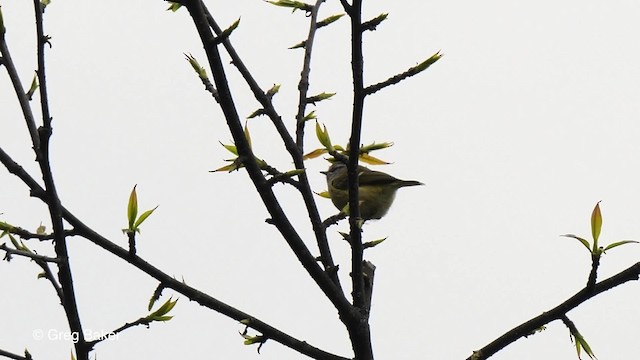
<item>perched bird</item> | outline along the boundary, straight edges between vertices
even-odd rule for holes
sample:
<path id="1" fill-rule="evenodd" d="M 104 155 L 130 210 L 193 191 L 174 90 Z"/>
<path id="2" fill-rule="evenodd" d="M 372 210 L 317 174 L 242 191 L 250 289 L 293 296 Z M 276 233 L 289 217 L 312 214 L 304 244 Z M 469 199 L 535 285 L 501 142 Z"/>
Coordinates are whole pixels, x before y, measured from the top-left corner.
<path id="1" fill-rule="evenodd" d="M 379 219 L 387 213 L 394 200 L 396 191 L 400 188 L 408 186 L 425 185 L 417 181 L 400 180 L 383 172 L 375 171 L 362 166 L 358 166 L 359 196 L 359 206 L 361 218 L 365 220 L 375 219 Z M 349 201 L 348 190 L 348 182 L 347 167 L 344 163 L 337 161 L 331 165 L 326 172 L 320 172 L 326 175 L 329 195 L 334 205 L 340 210 L 344 210 Z"/>

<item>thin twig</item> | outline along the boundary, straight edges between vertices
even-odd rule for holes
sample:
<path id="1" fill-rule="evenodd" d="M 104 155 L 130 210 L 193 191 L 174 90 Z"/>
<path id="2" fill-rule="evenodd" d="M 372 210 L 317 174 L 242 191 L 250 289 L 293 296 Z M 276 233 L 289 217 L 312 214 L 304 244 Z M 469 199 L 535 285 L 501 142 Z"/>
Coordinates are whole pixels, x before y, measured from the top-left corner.
<path id="1" fill-rule="evenodd" d="M 4 350 L 0 349 L 0 356 L 15 360 L 33 360 L 33 359 L 29 353 L 25 349 L 25 356 L 18 355 Z"/>
<path id="2" fill-rule="evenodd" d="M 0 54 L 2 57 L 2 63 L 6 69 L 12 84 L 26 123 L 27 128 L 29 132 L 35 150 L 39 148 L 39 139 L 34 115 L 29 104 L 29 100 L 26 94 L 7 45 L 4 35 L 0 34 Z"/>
<path id="3" fill-rule="evenodd" d="M 550 322 L 560 319 L 573 309 L 590 299 L 603 292 L 611 289 L 626 282 L 639 279 L 640 275 L 640 261 L 630 267 L 609 278 L 597 283 L 591 290 L 584 288 L 568 299 L 555 307 L 515 327 L 474 353 L 466 360 L 483 360 L 488 358 L 499 351 L 522 337 L 526 337 Z"/>
<path id="4" fill-rule="evenodd" d="M 56 263 L 60 263 L 58 258 L 49 257 L 44 255 L 40 255 L 36 253 L 24 250 L 14 249 L 9 247 L 4 243 L 0 245 L 0 250 L 6 251 L 5 259 L 10 259 L 12 255 L 16 255 L 29 258 L 33 260 L 37 260 L 47 262 Z"/>
<path id="5" fill-rule="evenodd" d="M 315 36 L 317 28 L 317 18 L 319 9 L 324 0 L 317 0 L 315 4 L 310 12 L 309 21 L 310 24 L 307 38 L 305 41 L 305 50 L 302 69 L 298 86 L 299 93 L 298 100 L 298 110 L 296 116 L 296 143 L 300 152 L 304 154 L 304 133 L 306 122 L 304 118 L 305 116 L 305 112 L 308 101 L 309 78 L 311 71 L 311 65 L 310 67 Z"/>

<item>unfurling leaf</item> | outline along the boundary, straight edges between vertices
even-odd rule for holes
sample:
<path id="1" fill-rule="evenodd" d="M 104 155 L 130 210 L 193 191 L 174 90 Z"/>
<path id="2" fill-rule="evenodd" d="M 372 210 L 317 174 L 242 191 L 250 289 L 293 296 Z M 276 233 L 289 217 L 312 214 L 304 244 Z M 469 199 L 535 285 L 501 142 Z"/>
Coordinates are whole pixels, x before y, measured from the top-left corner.
<path id="1" fill-rule="evenodd" d="M 429 58 L 423 62 L 417 65 L 415 68 L 417 72 L 420 72 L 427 69 L 429 67 L 434 63 L 440 59 L 443 55 L 438 51 L 433 55 Z"/>
<path id="2" fill-rule="evenodd" d="M 325 100 L 330 98 L 335 95 L 337 94 L 335 93 L 330 93 L 322 92 L 322 93 L 312 96 L 306 99 L 306 102 L 309 103 L 314 104 L 317 102 Z"/>
<path id="3" fill-rule="evenodd" d="M 277 1 L 267 1 L 267 2 L 277 6 L 293 8 L 293 11 L 300 9 L 306 12 L 309 12 L 313 10 L 313 6 L 312 5 L 297 1 L 287 0 L 279 0 Z"/>
<path id="4" fill-rule="evenodd" d="M 372 151 L 384 149 L 392 146 L 395 144 L 392 142 L 388 142 L 378 143 L 374 142 L 370 144 L 365 146 L 361 146 L 360 153 L 368 153 Z"/>
<path id="5" fill-rule="evenodd" d="M 591 220 L 591 226 L 592 234 L 594 241 L 594 250 L 597 246 L 598 240 L 601 230 L 602 224 L 602 217 L 601 212 L 599 206 L 600 201 L 599 201 L 594 208 L 592 213 Z"/>
<path id="6" fill-rule="evenodd" d="M 370 155 L 365 153 L 359 156 L 359 160 L 365 163 L 373 165 L 387 165 L 391 163 L 382 160 L 378 158 L 371 156 Z"/>
<path id="7" fill-rule="evenodd" d="M 238 27 L 240 22 L 240 18 L 234 22 L 231 26 L 223 31 L 218 37 L 218 38 L 223 40 L 229 37 L 232 32 Z"/>
<path id="8" fill-rule="evenodd" d="M 261 108 L 257 110 L 250 114 L 247 118 L 248 119 L 254 118 L 263 115 L 267 114 L 266 113 L 265 109 Z"/>
<path id="9" fill-rule="evenodd" d="M 37 79 L 37 75 L 38 74 L 34 75 L 30 88 L 26 94 L 27 98 L 32 101 L 32 97 L 36 90 L 39 86 Z"/>
<path id="10" fill-rule="evenodd" d="M 295 169 L 286 172 L 282 174 L 283 177 L 287 177 L 289 178 L 303 174 L 307 170 L 303 169 Z"/>
<path id="11" fill-rule="evenodd" d="M 376 30 L 377 26 L 381 23 L 388 18 L 389 13 L 383 13 L 378 16 L 374 18 L 373 19 L 362 23 L 362 30 Z"/>
<path id="12" fill-rule="evenodd" d="M 239 169 L 239 167 L 236 163 L 236 162 L 231 163 L 233 164 L 226 165 L 217 169 L 209 171 L 212 172 L 231 172 L 235 170 Z"/>
<path id="13" fill-rule="evenodd" d="M 226 149 L 233 154 L 237 156 L 239 155 L 237 149 L 235 145 L 229 144 L 224 144 L 220 142 L 221 145 Z"/>
<path id="14" fill-rule="evenodd" d="M 385 241 L 387 239 L 386 237 L 384 238 L 367 242 L 363 244 L 363 246 L 365 249 L 374 247 Z"/>
<path id="15" fill-rule="evenodd" d="M 575 329 L 571 334 L 574 338 L 578 357 L 580 360 L 581 350 L 582 349 L 584 349 L 585 353 L 592 359 L 597 359 L 595 355 L 584 337 Z"/>
<path id="16" fill-rule="evenodd" d="M 175 12 L 180 8 L 183 6 L 181 4 L 169 1 L 170 6 L 167 9 L 167 11 L 170 11 Z"/>
<path id="17" fill-rule="evenodd" d="M 136 189 L 137 185 L 134 185 L 134 186 L 130 194 L 130 196 L 127 209 L 127 213 L 129 229 L 130 231 L 133 230 L 136 217 L 137 217 L 138 207 L 137 200 L 137 196 Z"/>
<path id="18" fill-rule="evenodd" d="M 330 16 L 318 22 L 317 23 L 317 28 L 320 28 L 328 25 L 338 20 L 345 15 L 344 13 L 342 14 L 338 14 Z"/>
<path id="19" fill-rule="evenodd" d="M 174 316 L 167 316 L 167 314 L 173 309 L 176 304 L 178 300 L 172 301 L 172 298 L 170 298 L 157 310 L 145 317 L 146 320 L 150 322 L 155 321 L 160 321 L 162 322 L 170 320 Z"/>
<path id="20" fill-rule="evenodd" d="M 139 225 L 149 217 L 158 206 L 150 210 L 146 211 L 139 217 L 137 216 L 138 212 L 138 208 L 137 195 L 136 189 L 137 185 L 134 185 L 132 190 L 130 196 L 127 209 L 128 228 L 121 230 L 126 233 L 140 232 Z"/>
<path id="21" fill-rule="evenodd" d="M 303 156 L 303 160 L 305 160 L 319 157 L 320 156 L 327 153 L 328 152 L 327 149 L 323 148 L 319 148 L 321 149 L 316 149 L 308 153 Z"/>
<path id="22" fill-rule="evenodd" d="M 274 96 L 277 92 L 278 93 L 280 88 L 280 84 L 275 84 L 267 91 L 266 96 L 270 98 Z"/>
<path id="23" fill-rule="evenodd" d="M 248 127 L 248 123 L 245 123 L 244 132 L 246 138 L 249 146 L 251 149 L 252 143 L 252 142 Z"/>
<path id="24" fill-rule="evenodd" d="M 184 55 L 201 80 L 208 80 L 207 76 L 206 71 L 191 54 L 187 54 L 185 53 Z"/>
<path id="25" fill-rule="evenodd" d="M 316 119 L 315 111 L 311 111 L 309 114 L 305 115 L 302 121 L 306 121 L 314 119 Z"/>
<path id="26" fill-rule="evenodd" d="M 320 126 L 319 122 L 316 121 L 316 134 L 319 141 L 328 151 L 333 151 L 334 149 L 331 142 L 326 126 Z"/>
<path id="27" fill-rule="evenodd" d="M 585 239 L 572 234 L 566 234 L 560 236 L 566 237 L 573 238 L 581 242 L 587 249 L 590 253 L 592 251 L 589 242 Z"/>
<path id="28" fill-rule="evenodd" d="M 624 241 L 620 241 L 612 243 L 608 245 L 604 248 L 603 252 L 607 252 L 606 251 L 621 245 L 632 243 L 639 243 L 638 241 L 632 240 L 622 240 Z"/>
<path id="29" fill-rule="evenodd" d="M 145 211 L 137 220 L 134 225 L 134 228 L 137 229 L 141 224 L 144 221 L 159 207 L 157 206 L 152 209 Z"/>

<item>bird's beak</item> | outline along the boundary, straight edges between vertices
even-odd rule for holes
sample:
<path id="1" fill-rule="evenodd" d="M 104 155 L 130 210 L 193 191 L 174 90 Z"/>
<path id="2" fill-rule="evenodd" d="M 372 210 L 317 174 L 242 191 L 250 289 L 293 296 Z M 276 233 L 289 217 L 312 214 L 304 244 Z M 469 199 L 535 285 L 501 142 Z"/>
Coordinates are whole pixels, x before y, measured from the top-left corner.
<path id="1" fill-rule="evenodd" d="M 325 171 L 320 171 L 321 174 L 325 175 L 328 173 Z"/>

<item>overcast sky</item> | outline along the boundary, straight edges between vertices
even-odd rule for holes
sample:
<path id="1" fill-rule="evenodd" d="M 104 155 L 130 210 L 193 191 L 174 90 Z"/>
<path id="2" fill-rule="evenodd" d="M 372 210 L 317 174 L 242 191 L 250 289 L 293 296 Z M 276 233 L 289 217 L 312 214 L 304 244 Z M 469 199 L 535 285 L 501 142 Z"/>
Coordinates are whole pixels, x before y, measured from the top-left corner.
<path id="1" fill-rule="evenodd" d="M 590 237 L 589 216 L 600 199 L 604 220 L 601 242 L 640 238 L 640 80 L 640 4 L 636 1 L 419 1 L 365 1 L 365 19 L 387 11 L 390 17 L 374 32 L 365 33 L 365 80 L 369 85 L 399 73 L 441 50 L 446 55 L 426 72 L 366 99 L 363 143 L 393 141 L 393 148 L 374 154 L 394 163 L 381 169 L 401 178 L 421 180 L 426 186 L 401 190 L 388 216 L 365 226 L 364 239 L 389 238 L 365 256 L 377 266 L 371 322 L 375 354 L 378 359 L 462 359 L 513 327 L 561 303 L 584 286 L 590 269 L 590 254 L 576 241 L 558 235 L 569 233 Z M 190 52 L 203 63 L 207 61 L 186 9 L 171 14 L 163 1 L 102 2 L 72 0 L 54 1 L 46 10 L 45 32 L 53 38 L 46 62 L 54 125 L 52 164 L 63 205 L 103 235 L 125 247 L 126 204 L 131 187 L 137 183 L 140 208 L 160 207 L 145 223 L 138 241 L 138 254 L 168 273 L 311 344 L 346 357 L 351 356 L 348 337 L 329 301 L 325 300 L 272 226 L 264 223 L 267 214 L 244 171 L 229 174 L 209 173 L 233 156 L 218 144 L 232 141 L 221 112 L 183 57 Z M 180 297 L 170 322 L 132 329 L 96 347 L 98 359 L 162 358 L 299 359 L 304 357 L 270 341 L 260 351 L 242 344 L 241 325 Z M 286 50 L 306 37 L 307 17 L 257 0 L 206 1 L 222 28 L 242 18 L 231 40 L 264 89 L 282 84 L 274 103 L 292 129 L 303 50 Z M 84 328 L 102 334 L 145 315 L 147 302 L 158 283 L 81 238 L 70 240 L 70 253 Z M 73 345 L 54 337 L 67 331 L 67 322 L 49 283 L 36 279 L 39 267 L 17 257 L 11 263 L 1 262 L 3 325 L 0 329 L 0 349 L 21 353 L 26 346 L 36 359 L 68 358 Z M 602 295 L 568 314 L 601 360 L 637 357 L 639 283 L 631 282 Z M 338 95 L 314 109 L 336 143 L 347 143 L 351 106 L 348 18 L 318 32 L 310 93 L 334 92 Z M 0 146 L 38 178 L 26 129 L 4 69 L 0 69 Z M 29 2 L 0 1 L 11 50 L 26 87 L 35 69 L 33 17 Z M 50 229 L 46 207 L 29 197 L 26 187 L 5 171 L 0 172 L 0 220 L 34 230 L 42 222 Z M 567 328 L 555 321 L 543 332 L 519 341 L 496 355 L 495 359 L 576 359 Z M 292 165 L 266 118 L 249 121 L 255 153 L 284 171 Z M 598 278 L 605 279 L 638 261 L 640 247 L 630 244 L 605 254 Z M 299 195 L 279 184 L 282 202 L 311 248 L 315 250 Z M 259 107 L 233 68 L 228 67 L 240 116 L 247 116 Z M 328 231 L 344 279 L 347 283 L 348 249 L 336 231 L 348 229 L 346 222 Z M 325 191 L 325 161 L 317 159 L 307 163 L 315 191 Z M 340 12 L 338 0 L 325 3 L 320 18 Z M 317 200 L 325 218 L 337 211 L 327 200 Z M 53 254 L 48 244 L 28 243 L 42 254 Z M 310 127 L 306 148 L 319 147 Z"/>

